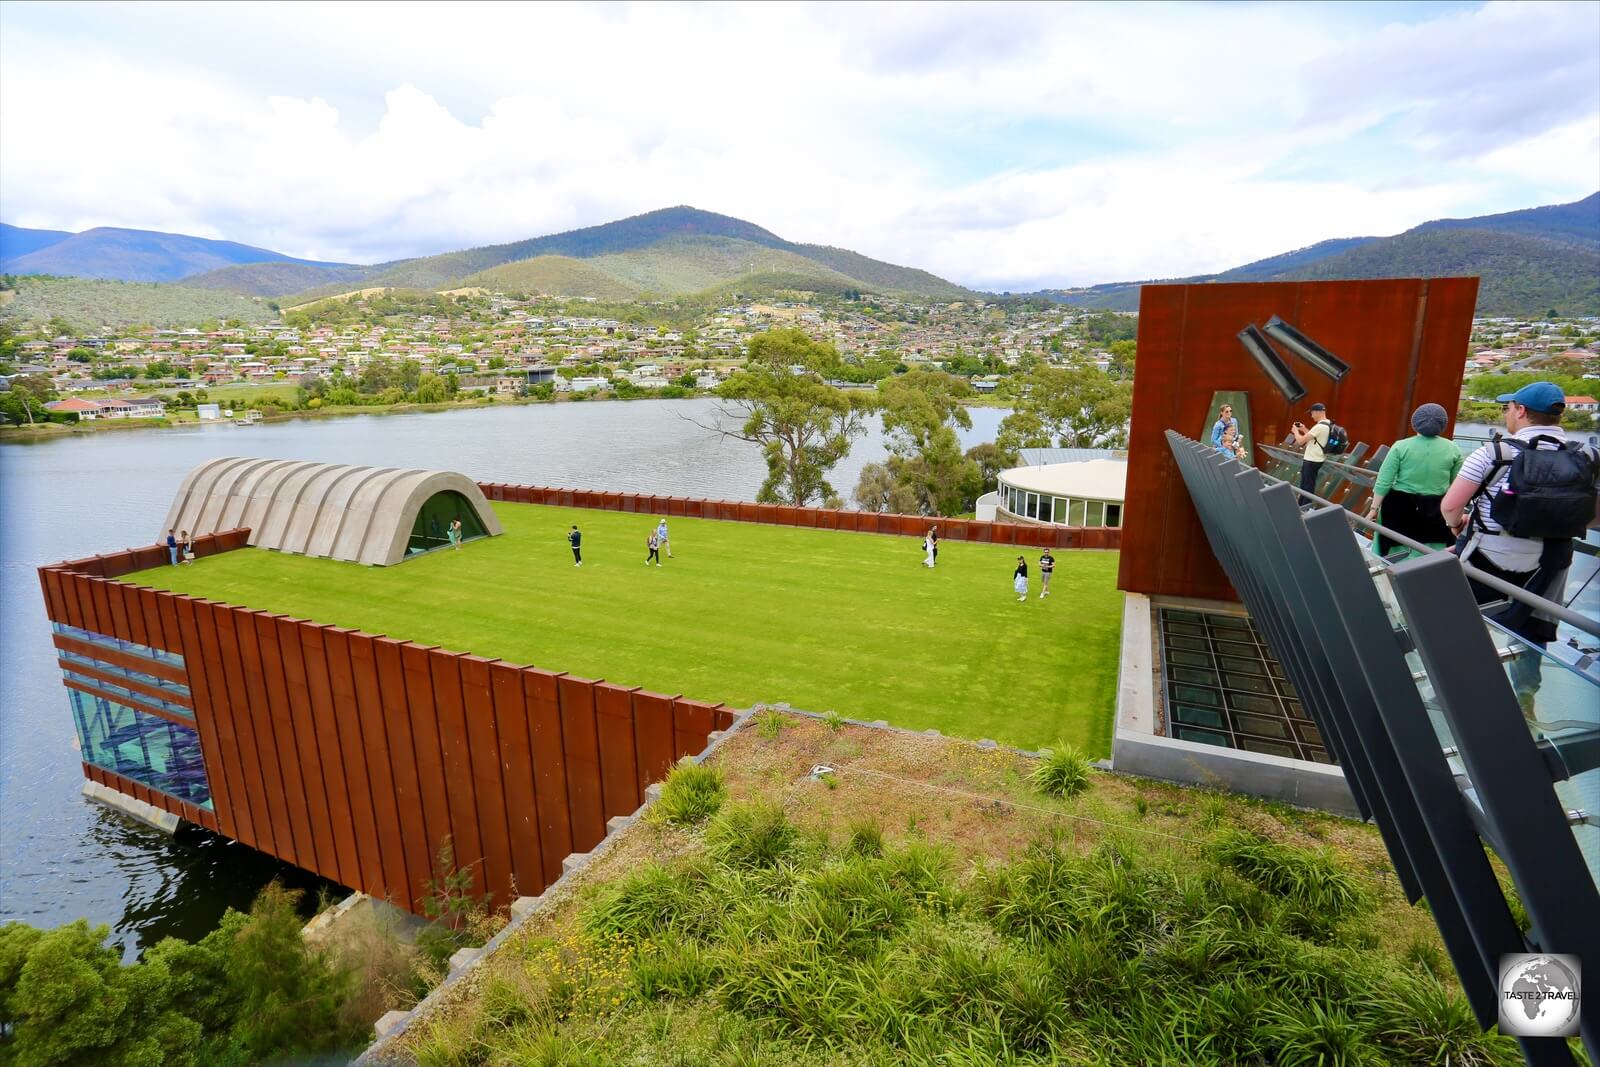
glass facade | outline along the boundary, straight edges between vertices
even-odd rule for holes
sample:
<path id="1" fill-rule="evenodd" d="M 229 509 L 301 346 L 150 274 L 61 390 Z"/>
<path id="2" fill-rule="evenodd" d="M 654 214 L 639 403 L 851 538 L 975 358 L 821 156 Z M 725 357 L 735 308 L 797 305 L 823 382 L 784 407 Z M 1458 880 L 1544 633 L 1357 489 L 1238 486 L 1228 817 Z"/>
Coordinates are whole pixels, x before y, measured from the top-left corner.
<path id="1" fill-rule="evenodd" d="M 83 760 L 171 796 L 205 808 L 212 807 L 199 737 L 192 724 L 191 691 L 186 684 L 78 652 L 57 648 L 65 680 L 95 691 L 67 688 Z M 158 665 L 183 669 L 186 663 L 181 655 L 60 623 L 51 624 L 55 633 L 93 646 Z"/>
<path id="2" fill-rule="evenodd" d="M 84 761 L 174 797 L 205 808 L 212 807 L 198 733 L 193 728 L 119 704 L 108 698 L 68 689 Z"/>
<path id="3" fill-rule="evenodd" d="M 1115 502 L 1055 496 L 1024 490 L 1002 483 L 998 487 L 1002 508 L 1013 515 L 1038 521 L 1078 527 L 1120 527 L 1121 503 Z"/>
<path id="4" fill-rule="evenodd" d="M 52 622 L 52 632 L 129 655 L 137 656 L 171 666 L 184 667 L 184 658 L 178 654 L 120 639 L 58 622 Z"/>

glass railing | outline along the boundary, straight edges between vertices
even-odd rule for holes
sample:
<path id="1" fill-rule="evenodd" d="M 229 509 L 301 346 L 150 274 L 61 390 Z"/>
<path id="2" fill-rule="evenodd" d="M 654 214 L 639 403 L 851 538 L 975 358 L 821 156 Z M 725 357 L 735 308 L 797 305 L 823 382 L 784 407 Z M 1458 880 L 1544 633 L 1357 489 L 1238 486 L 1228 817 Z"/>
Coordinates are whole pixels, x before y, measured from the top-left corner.
<path id="1" fill-rule="evenodd" d="M 1520 590 L 1504 590 L 1508 599 L 1479 607 L 1479 613 L 1527 729 L 1552 772 L 1553 787 L 1592 878 L 1600 886 L 1600 766 L 1594 766 L 1600 745 L 1600 576 L 1600 531 L 1591 530 L 1576 549 L 1562 602 L 1544 600 Z M 1298 489 L 1299 453 L 1283 447 L 1260 445 L 1261 471 L 1265 483 L 1284 482 L 1304 505 L 1338 505 L 1366 555 L 1368 572 L 1392 629 L 1396 632 L 1423 708 L 1464 796 L 1475 803 L 1477 791 L 1410 630 L 1412 626 L 1390 581 L 1394 567 L 1419 556 L 1440 554 L 1443 549 L 1414 543 L 1364 518 L 1364 511 L 1384 449 L 1372 456 L 1373 466 L 1326 461 L 1314 501 Z M 1513 597 L 1560 617 L 1557 638 L 1542 648 L 1492 619 Z M 1402 543 L 1385 558 L 1375 554 L 1376 535 L 1382 532 L 1386 542 Z M 1463 565 L 1469 577 L 1479 576 L 1469 565 Z"/>

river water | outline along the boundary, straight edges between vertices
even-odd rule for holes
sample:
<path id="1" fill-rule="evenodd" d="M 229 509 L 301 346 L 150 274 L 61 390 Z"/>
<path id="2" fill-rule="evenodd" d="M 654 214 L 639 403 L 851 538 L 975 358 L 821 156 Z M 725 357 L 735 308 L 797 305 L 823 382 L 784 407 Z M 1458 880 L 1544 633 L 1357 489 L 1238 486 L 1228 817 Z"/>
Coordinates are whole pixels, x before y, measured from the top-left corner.
<path id="1" fill-rule="evenodd" d="M 237 427 L 228 425 L 76 435 L 38 443 L 0 445 L 0 922 L 22 920 L 45 928 L 81 917 L 109 927 L 128 958 L 165 935 L 196 939 L 213 929 L 227 906 L 243 908 L 273 876 L 312 891 L 319 882 L 248 848 L 193 828 L 173 839 L 81 799 L 82 775 L 67 698 L 62 688 L 35 569 L 43 564 L 156 541 L 164 515 L 184 475 L 199 462 L 226 455 L 455 469 L 478 480 L 752 501 L 766 471 L 756 446 L 715 435 L 697 424 L 717 421 L 714 401 L 685 400 L 573 403 L 395 415 L 354 416 Z M 847 499 L 864 464 L 884 457 L 881 429 L 875 422 L 829 479 Z M 1004 410 L 974 407 L 964 446 L 993 439 Z"/>

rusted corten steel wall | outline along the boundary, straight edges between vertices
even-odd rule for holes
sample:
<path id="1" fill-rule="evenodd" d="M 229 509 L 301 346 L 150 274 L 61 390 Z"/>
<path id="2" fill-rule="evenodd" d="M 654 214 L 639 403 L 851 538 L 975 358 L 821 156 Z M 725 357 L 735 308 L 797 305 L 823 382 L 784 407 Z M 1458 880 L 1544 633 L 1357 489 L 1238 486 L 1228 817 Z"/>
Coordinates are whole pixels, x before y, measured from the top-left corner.
<path id="1" fill-rule="evenodd" d="M 1309 423 L 1309 405 L 1321 401 L 1355 441 L 1375 447 L 1410 436 L 1409 416 L 1421 402 L 1441 403 L 1454 419 L 1469 341 L 1479 279 L 1457 278 L 1143 286 L 1141 295 L 1119 588 L 1138 593 L 1237 600 L 1210 548 L 1163 434 L 1170 428 L 1196 438 L 1209 434 L 1207 419 L 1215 390 L 1247 391 L 1255 444 L 1280 442 L 1296 419 Z M 1351 369 L 1337 384 L 1293 354 L 1284 359 L 1309 392 L 1292 406 L 1242 347 L 1236 335 L 1249 324 L 1260 326 L 1276 314 L 1339 356 Z"/>
<path id="2" fill-rule="evenodd" d="M 648 514 L 655 516 L 696 518 L 921 537 L 936 524 L 941 540 L 982 542 L 1033 547 L 1097 549 L 1119 549 L 1122 537 L 1122 528 L 1035 526 L 968 520 L 678 497 L 479 482 L 479 487 L 489 500 Z"/>
<path id="3" fill-rule="evenodd" d="M 451 839 L 457 867 L 474 872 L 476 889 L 501 906 L 518 894 L 536 894 L 560 876 L 564 857 L 591 849 L 605 836 L 607 819 L 636 811 L 648 785 L 663 778 L 674 761 L 705 748 L 710 732 L 731 726 L 734 714 L 723 706 L 669 696 L 123 583 L 112 579 L 168 561 L 162 545 L 47 566 L 39 571 L 50 619 L 183 655 L 214 811 L 208 811 L 85 763 L 86 777 L 344 885 L 417 910 L 443 840 Z M 249 531 L 237 530 L 195 539 L 198 557 L 242 547 Z M 58 634 L 57 646 L 71 648 L 71 638 Z"/>

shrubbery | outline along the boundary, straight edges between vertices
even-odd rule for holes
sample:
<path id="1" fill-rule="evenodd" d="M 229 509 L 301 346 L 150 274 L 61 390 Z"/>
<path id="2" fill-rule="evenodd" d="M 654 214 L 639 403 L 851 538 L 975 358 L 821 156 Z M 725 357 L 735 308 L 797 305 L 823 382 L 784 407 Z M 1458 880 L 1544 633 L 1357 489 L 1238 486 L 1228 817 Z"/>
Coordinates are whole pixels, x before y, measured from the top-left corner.
<path id="1" fill-rule="evenodd" d="M 307 944 L 295 906 L 298 895 L 273 884 L 261 893 L 248 915 L 229 909 L 218 929 L 195 944 L 168 937 L 148 950 L 138 964 L 122 966 L 118 951 L 105 945 L 106 927 L 92 928 L 82 920 L 46 932 L 17 922 L 0 927 L 0 1059 L 26 1067 L 74 1064 L 222 1067 L 345 1050 L 363 1041 L 371 1020 L 352 1021 L 342 1010 L 354 976 L 327 953 Z"/>

